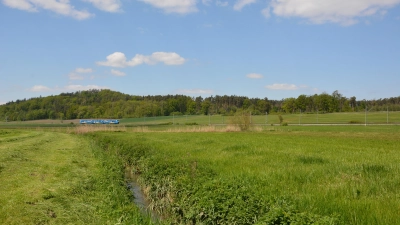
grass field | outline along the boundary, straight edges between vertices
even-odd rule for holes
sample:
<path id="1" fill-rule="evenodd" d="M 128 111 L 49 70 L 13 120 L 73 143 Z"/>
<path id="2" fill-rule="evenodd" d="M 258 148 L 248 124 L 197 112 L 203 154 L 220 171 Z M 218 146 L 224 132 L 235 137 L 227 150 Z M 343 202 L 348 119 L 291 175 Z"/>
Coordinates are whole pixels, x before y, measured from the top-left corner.
<path id="1" fill-rule="evenodd" d="M 357 125 L 396 124 L 400 124 L 400 112 L 394 112 L 368 112 L 367 114 L 364 112 L 342 113 L 308 114 L 282 114 L 283 121 L 290 125 L 325 124 L 346 124 Z M 226 125 L 232 123 L 232 116 L 212 115 L 183 115 L 179 116 L 144 117 L 140 118 L 126 118 L 120 119 L 120 125 L 110 125 L 113 126 L 132 126 L 185 125 L 189 124 L 190 125 L 196 124 L 201 125 Z M 29 128 L 44 127 L 48 128 L 59 127 L 73 127 L 79 124 L 79 119 L 73 120 L 42 120 L 28 121 L 0 122 L 0 128 Z M 254 125 L 265 125 L 269 126 L 272 124 L 276 125 L 280 124 L 279 115 L 277 114 L 273 114 L 269 115 L 256 115 L 251 116 L 251 123 Z M 97 124 L 96 126 L 106 126 Z"/>
<path id="2" fill-rule="evenodd" d="M 0 224 L 116 224 L 121 221 L 125 224 L 147 224 L 149 219 L 142 216 L 137 208 L 131 204 L 131 198 L 124 184 L 124 179 L 121 174 L 124 167 L 117 157 L 105 157 L 100 149 L 96 149 L 88 139 L 80 136 L 56 132 L 29 131 L 14 129 L 2 129 L 0 135 Z"/>
<path id="3" fill-rule="evenodd" d="M 174 129 L 165 128 L 127 127 L 123 125 L 117 126 L 81 126 L 66 128 L 12 129 L 0 129 L 0 224 L 153 224 L 133 203 L 124 181 L 124 169 L 130 165 L 133 172 L 139 175 L 139 182 L 150 201 L 149 208 L 161 215 L 164 224 L 400 224 L 400 153 L 400 126 L 270 126 L 259 131 L 239 132 L 226 132 L 219 126 L 199 126 L 209 130 L 192 130 L 193 126 L 178 126 Z"/>
<path id="4" fill-rule="evenodd" d="M 366 115 L 363 111 L 359 113 L 337 113 L 315 114 L 283 114 L 282 116 L 285 122 L 295 125 L 300 124 L 365 124 L 365 122 L 368 124 L 400 124 L 400 112 L 368 112 Z M 232 116 L 212 115 L 211 116 L 199 115 L 192 116 L 192 115 L 184 116 L 150 117 L 121 119 L 121 124 L 128 125 L 155 125 L 172 123 L 181 125 L 195 123 L 200 125 L 217 124 L 230 124 Z M 251 120 L 252 124 L 265 125 L 277 124 L 281 123 L 277 114 L 273 114 L 271 115 L 251 116 Z"/>
<path id="5" fill-rule="evenodd" d="M 356 126 L 303 127 L 297 126 L 276 129 L 264 132 L 206 133 L 133 133 L 129 132 L 107 133 L 98 133 L 93 136 L 99 143 L 125 159 L 127 163 L 133 164 L 140 175 L 141 182 L 152 202 L 152 208 L 166 215 L 175 223 L 190 224 L 194 223 L 207 224 L 294 224 L 342 224 L 400 224 L 400 169 L 399 164 L 400 126 L 374 126 L 370 127 Z"/>

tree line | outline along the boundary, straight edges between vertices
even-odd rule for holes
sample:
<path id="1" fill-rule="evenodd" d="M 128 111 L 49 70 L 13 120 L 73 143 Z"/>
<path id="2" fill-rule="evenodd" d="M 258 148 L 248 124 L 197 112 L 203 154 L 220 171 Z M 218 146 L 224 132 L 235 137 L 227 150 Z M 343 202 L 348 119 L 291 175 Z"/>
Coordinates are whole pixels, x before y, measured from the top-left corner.
<path id="1" fill-rule="evenodd" d="M 310 113 L 323 112 L 327 113 L 336 112 L 353 112 L 373 109 L 377 111 L 400 111 L 400 96 L 396 97 L 374 100 L 357 100 L 355 96 L 348 98 L 336 91 L 331 94 L 326 93 L 311 95 L 301 95 L 296 98 L 288 98 L 280 100 L 270 100 L 267 98 L 249 98 L 244 96 L 228 95 L 221 96 L 217 95 L 204 98 L 200 96 L 196 97 L 191 97 L 183 95 L 156 95 L 140 96 L 124 94 L 120 92 L 108 90 L 90 90 L 88 91 L 80 91 L 69 93 L 61 93 L 60 95 L 27 99 L 12 101 L 0 106 L 0 116 L 1 120 L 12 121 L 19 121 L 43 119 L 77 119 L 106 118 L 115 119 L 124 118 L 147 117 L 178 115 L 203 115 L 213 114 L 232 115 L 239 110 L 245 110 L 249 112 L 253 115 L 261 115 L 279 113 Z"/>

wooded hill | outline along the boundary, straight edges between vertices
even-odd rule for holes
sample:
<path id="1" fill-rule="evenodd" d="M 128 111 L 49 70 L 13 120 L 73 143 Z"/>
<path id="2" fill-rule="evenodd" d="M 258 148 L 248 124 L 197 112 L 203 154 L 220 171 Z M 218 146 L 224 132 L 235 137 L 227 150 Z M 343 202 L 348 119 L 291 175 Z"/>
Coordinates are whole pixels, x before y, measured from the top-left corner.
<path id="1" fill-rule="evenodd" d="M 108 90 L 90 90 L 88 91 L 80 91 L 72 93 L 64 93 L 54 96 L 42 97 L 12 101 L 0 106 L 0 120 L 14 121 L 44 119 L 72 119 L 95 118 L 118 118 L 147 117 L 177 115 L 215 114 L 232 115 L 238 110 L 248 110 L 254 115 L 259 115 L 267 113 L 312 113 L 345 112 L 362 111 L 366 109 L 376 111 L 400 111 L 400 96 L 396 97 L 374 100 L 356 100 L 356 96 L 348 98 L 343 96 L 337 91 L 330 94 L 325 93 L 312 95 L 301 95 L 296 98 L 288 98 L 280 100 L 270 100 L 267 98 L 250 98 L 243 96 L 228 95 L 221 96 L 217 95 L 205 98 L 199 97 L 191 97 L 183 95 L 169 95 L 139 96 L 124 94 L 119 92 Z"/>

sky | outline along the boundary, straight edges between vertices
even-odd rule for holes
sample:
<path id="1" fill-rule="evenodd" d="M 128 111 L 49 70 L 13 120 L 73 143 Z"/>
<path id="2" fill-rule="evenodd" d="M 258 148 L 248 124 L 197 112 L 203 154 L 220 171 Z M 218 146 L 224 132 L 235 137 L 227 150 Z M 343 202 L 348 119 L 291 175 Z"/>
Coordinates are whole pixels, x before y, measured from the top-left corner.
<path id="1" fill-rule="evenodd" d="M 300 95 L 329 94 L 337 90 L 344 96 L 368 100 L 400 96 L 400 0 L 173 0 L 0 0 L 0 104 L 20 99 L 93 89 L 109 89 L 132 95 L 156 95 L 181 94 L 194 97 L 199 96 L 232 95 L 279 100 Z"/>

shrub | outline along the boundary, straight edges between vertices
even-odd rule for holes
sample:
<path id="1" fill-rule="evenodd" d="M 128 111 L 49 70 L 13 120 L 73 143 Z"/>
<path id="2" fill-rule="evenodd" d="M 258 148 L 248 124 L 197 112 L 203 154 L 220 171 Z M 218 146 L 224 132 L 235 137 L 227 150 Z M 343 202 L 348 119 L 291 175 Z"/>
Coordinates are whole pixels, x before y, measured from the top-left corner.
<path id="1" fill-rule="evenodd" d="M 288 123 L 287 122 L 283 122 L 282 124 L 281 122 L 281 126 L 288 126 Z"/>
<path id="2" fill-rule="evenodd" d="M 170 122 L 166 122 L 164 123 L 160 123 L 157 125 L 172 125 L 174 123 Z"/>
<path id="3" fill-rule="evenodd" d="M 241 131 L 245 131 L 249 129 L 251 120 L 250 122 L 251 113 L 247 111 L 245 111 L 239 110 L 241 111 L 237 111 L 231 119 L 230 122 L 232 124 L 237 125 L 239 126 Z"/>
<path id="4" fill-rule="evenodd" d="M 194 122 L 189 122 L 185 123 L 185 125 L 198 125 L 198 123 Z"/>
<path id="5" fill-rule="evenodd" d="M 278 115 L 278 116 L 280 123 L 281 124 L 282 124 L 284 119 L 283 119 L 282 115 Z"/>
<path id="6" fill-rule="evenodd" d="M 170 116 L 174 116 L 172 115 L 177 116 L 184 115 L 180 112 L 172 112 L 171 111 Z"/>

